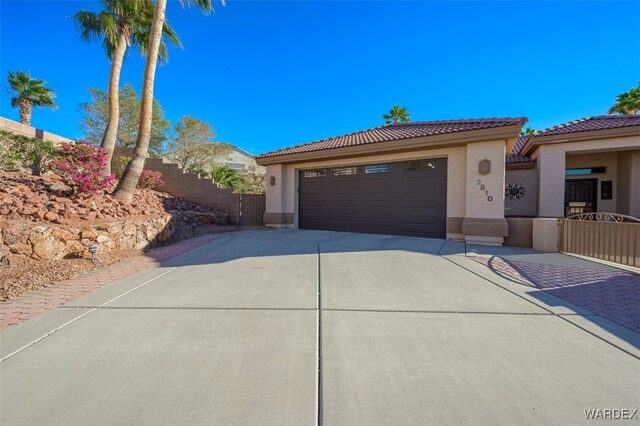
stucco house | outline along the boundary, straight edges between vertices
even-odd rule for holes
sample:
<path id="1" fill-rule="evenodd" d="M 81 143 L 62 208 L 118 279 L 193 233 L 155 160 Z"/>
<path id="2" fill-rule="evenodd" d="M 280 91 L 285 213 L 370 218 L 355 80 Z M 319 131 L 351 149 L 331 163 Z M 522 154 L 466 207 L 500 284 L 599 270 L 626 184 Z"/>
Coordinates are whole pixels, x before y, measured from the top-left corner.
<path id="1" fill-rule="evenodd" d="M 533 220 L 538 217 L 562 217 L 574 210 L 597 209 L 638 216 L 640 211 L 640 116 L 603 116 L 586 118 L 551 128 L 525 138 L 519 136 L 526 118 L 492 118 L 402 123 L 383 126 L 269 152 L 256 157 L 257 164 L 267 167 L 265 226 L 408 235 L 462 240 L 472 243 L 518 245 L 531 247 Z"/>

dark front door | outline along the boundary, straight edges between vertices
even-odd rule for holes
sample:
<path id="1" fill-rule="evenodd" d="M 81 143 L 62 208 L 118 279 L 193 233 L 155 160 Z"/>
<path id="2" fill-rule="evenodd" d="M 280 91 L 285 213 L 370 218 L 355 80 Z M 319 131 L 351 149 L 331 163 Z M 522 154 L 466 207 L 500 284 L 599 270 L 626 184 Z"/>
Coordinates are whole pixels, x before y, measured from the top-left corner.
<path id="1" fill-rule="evenodd" d="M 565 187 L 565 205 L 567 214 L 587 212 L 593 212 L 597 211 L 597 179 L 580 179 L 578 180 L 566 180 Z"/>
<path id="2" fill-rule="evenodd" d="M 446 204 L 447 164 L 446 158 L 400 162 L 336 167 L 299 171 L 299 227 L 303 229 L 314 229 L 444 238 L 446 231 Z"/>

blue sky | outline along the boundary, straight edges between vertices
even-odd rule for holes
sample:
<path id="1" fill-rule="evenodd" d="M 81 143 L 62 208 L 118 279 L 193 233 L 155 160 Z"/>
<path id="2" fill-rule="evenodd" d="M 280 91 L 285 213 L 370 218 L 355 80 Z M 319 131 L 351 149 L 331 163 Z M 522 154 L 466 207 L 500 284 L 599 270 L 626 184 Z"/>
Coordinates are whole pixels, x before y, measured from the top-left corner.
<path id="1" fill-rule="evenodd" d="M 228 1 L 226 8 L 215 2 L 216 13 L 204 17 L 197 9 L 182 9 L 177 1 L 170 0 L 167 17 L 182 39 L 185 50 L 171 49 L 169 63 L 157 69 L 155 94 L 173 123 L 186 113 L 210 122 L 218 134 L 217 140 L 229 142 L 255 153 L 382 125 L 381 115 L 397 103 L 407 107 L 414 121 L 502 116 L 528 116 L 530 126 L 540 129 L 578 118 L 606 113 L 616 95 L 636 85 L 640 78 L 640 2 L 534 2 L 322 1 Z M 107 88 L 109 63 L 99 43 L 83 43 L 69 17 L 80 9 L 99 10 L 97 1 L 30 1 L 0 0 L 0 75 L 4 86 L 8 70 L 23 70 L 46 81 L 57 93 L 58 110 L 34 110 L 32 125 L 68 137 L 80 138 L 78 103 L 88 100 L 87 87 Z M 129 82 L 140 92 L 144 61 L 133 51 L 126 60 L 120 83 Z M 2 89 L 0 115 L 18 120 L 18 112 L 10 107 L 10 96 Z"/>

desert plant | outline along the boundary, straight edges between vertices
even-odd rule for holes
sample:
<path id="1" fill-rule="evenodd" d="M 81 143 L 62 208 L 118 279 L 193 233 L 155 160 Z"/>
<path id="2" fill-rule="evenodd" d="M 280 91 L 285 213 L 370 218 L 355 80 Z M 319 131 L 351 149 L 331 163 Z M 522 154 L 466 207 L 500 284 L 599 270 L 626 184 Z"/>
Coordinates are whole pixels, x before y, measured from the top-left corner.
<path id="1" fill-rule="evenodd" d="M 73 187 L 76 192 L 85 192 L 103 190 L 107 189 L 108 187 L 115 178 L 113 174 L 106 176 L 102 175 L 107 164 L 107 152 L 102 148 L 91 144 L 87 142 L 79 142 L 77 143 L 63 143 L 60 149 L 61 153 L 59 158 L 53 162 L 51 167 L 54 172 L 62 177 L 69 186 Z"/>
<path id="2" fill-rule="evenodd" d="M 108 117 L 101 145 L 107 152 L 108 161 L 105 170 L 106 175 L 110 174 L 109 168 L 116 141 L 119 119 L 119 80 L 125 54 L 129 46 L 136 48 L 144 55 L 147 51 L 152 25 L 154 21 L 154 6 L 152 0 L 101 0 L 103 10 L 97 14 L 92 12 L 83 10 L 74 15 L 74 20 L 80 31 L 81 38 L 86 41 L 93 39 L 102 40 L 108 57 L 111 61 L 111 68 L 109 82 L 108 109 Z M 158 44 L 157 48 L 153 50 L 154 60 L 166 61 L 168 56 L 165 40 L 181 47 L 180 39 L 166 21 L 163 27 L 159 29 Z"/>
<path id="3" fill-rule="evenodd" d="M 31 78 L 27 72 L 17 71 L 15 72 L 9 71 L 8 76 L 8 81 L 12 92 L 15 96 L 11 100 L 11 107 L 19 107 L 20 123 L 30 126 L 31 122 L 32 107 L 46 107 L 57 108 L 54 100 L 55 94 L 53 90 L 45 87 L 45 81 L 38 79 Z"/>
<path id="4" fill-rule="evenodd" d="M 160 171 L 143 170 L 139 179 L 137 187 L 144 190 L 148 190 L 163 185 L 164 181 L 161 179 L 162 175 Z"/>
<path id="5" fill-rule="evenodd" d="M 213 166 L 210 171 L 210 175 L 213 180 L 219 187 L 232 189 L 235 192 L 246 192 L 246 185 L 243 177 L 239 173 L 227 166 Z"/>
<path id="6" fill-rule="evenodd" d="M 162 36 L 163 27 L 165 23 L 167 0 L 156 0 L 155 4 L 153 20 L 149 37 L 146 62 L 143 80 L 142 98 L 138 136 L 133 158 L 129 163 L 113 194 L 118 200 L 128 203 L 132 201 L 135 188 L 143 169 L 144 162 L 148 152 L 150 139 L 150 132 L 152 120 L 152 105 L 154 84 L 157 62 Z M 180 0 L 183 5 L 196 4 L 205 14 L 213 9 L 211 0 Z"/>
<path id="7" fill-rule="evenodd" d="M 638 86 L 616 96 L 616 101 L 614 105 L 609 109 L 608 114 L 623 114 L 627 115 L 632 114 L 638 114 L 640 111 L 640 82 Z"/>
<path id="8" fill-rule="evenodd" d="M 18 135 L 4 131 L 0 131 L 0 166 L 4 169 L 13 169 L 17 167 L 31 167 L 36 175 L 48 170 L 50 164 L 54 159 L 56 155 L 56 150 L 52 142 L 34 138 Z"/>
<path id="9" fill-rule="evenodd" d="M 382 117 L 385 121 L 385 124 L 395 124 L 399 122 L 410 122 L 410 116 L 407 111 L 407 107 L 401 107 L 396 104 L 387 114 L 383 114 Z"/>

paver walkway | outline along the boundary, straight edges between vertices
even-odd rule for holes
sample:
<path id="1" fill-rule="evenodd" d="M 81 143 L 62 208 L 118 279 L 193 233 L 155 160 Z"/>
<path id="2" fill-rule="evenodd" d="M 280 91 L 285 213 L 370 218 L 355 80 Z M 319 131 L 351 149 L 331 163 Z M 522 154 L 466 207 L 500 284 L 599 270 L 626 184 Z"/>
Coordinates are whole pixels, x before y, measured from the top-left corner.
<path id="1" fill-rule="evenodd" d="M 604 267 L 595 264 L 591 267 L 554 264 L 508 259 L 498 256 L 491 257 L 471 255 L 467 257 L 488 267 L 495 272 L 501 275 L 510 277 L 522 284 L 529 285 L 589 310 L 635 331 L 640 333 L 640 275 L 611 267 Z"/>
<path id="2" fill-rule="evenodd" d="M 51 286 L 28 292 L 16 298 L 0 303 L 0 331 L 28 320 L 35 316 L 77 299 L 109 284 L 158 264 L 159 263 L 212 241 L 215 234 L 208 234 L 175 243 L 169 246 L 159 248 L 143 255 L 116 263 L 103 268 L 97 269 L 72 279 L 61 282 Z"/>

